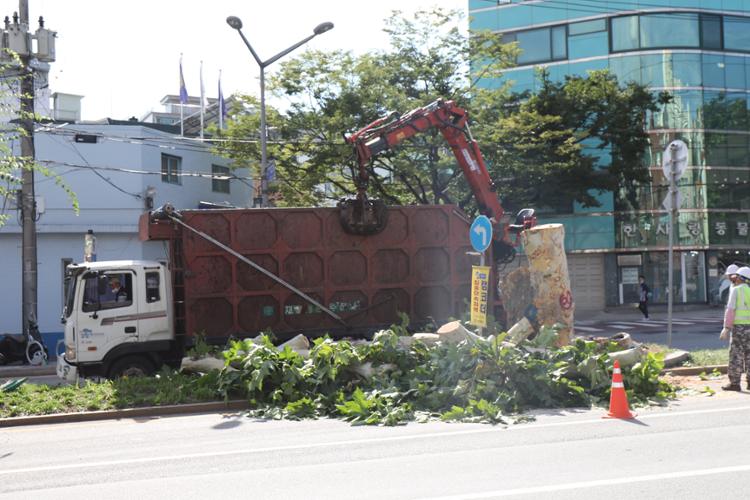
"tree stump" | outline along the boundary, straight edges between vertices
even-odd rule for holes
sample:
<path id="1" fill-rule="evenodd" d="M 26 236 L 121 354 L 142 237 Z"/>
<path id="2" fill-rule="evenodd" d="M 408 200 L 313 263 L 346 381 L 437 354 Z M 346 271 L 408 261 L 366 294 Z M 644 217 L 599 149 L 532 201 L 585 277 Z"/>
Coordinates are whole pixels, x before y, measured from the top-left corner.
<path id="1" fill-rule="evenodd" d="M 528 267 L 531 284 L 535 292 L 533 301 L 537 314 L 537 322 L 540 326 L 545 325 L 551 326 L 557 323 L 563 325 L 558 338 L 558 345 L 568 345 L 573 334 L 574 316 L 574 304 L 571 290 L 564 244 L 564 228 L 562 224 L 545 224 L 523 231 L 521 236 L 525 252 L 528 258 Z"/>

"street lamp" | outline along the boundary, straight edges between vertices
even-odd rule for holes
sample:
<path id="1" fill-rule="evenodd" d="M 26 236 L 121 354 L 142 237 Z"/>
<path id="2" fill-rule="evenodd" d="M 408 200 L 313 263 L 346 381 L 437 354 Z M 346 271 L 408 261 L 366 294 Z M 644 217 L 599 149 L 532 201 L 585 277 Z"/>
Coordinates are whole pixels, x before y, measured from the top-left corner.
<path id="1" fill-rule="evenodd" d="M 318 25 L 313 29 L 313 34 L 307 37 L 265 61 L 261 60 L 241 30 L 243 26 L 242 22 L 237 16 L 229 16 L 226 20 L 227 24 L 238 32 L 246 46 L 247 46 L 260 68 L 260 103 L 261 125 L 261 171 L 262 175 L 261 184 L 261 205 L 266 206 L 267 160 L 267 138 L 265 104 L 265 68 L 284 56 L 306 43 L 316 36 L 320 35 L 332 29 L 335 25 L 330 22 L 325 22 Z"/>

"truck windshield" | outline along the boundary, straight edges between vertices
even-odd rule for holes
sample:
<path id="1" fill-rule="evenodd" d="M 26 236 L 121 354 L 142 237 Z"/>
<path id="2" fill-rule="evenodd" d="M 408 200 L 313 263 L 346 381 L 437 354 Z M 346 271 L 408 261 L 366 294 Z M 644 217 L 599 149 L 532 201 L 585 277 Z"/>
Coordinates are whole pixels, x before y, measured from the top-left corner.
<path id="1" fill-rule="evenodd" d="M 76 282 L 75 276 L 68 272 L 65 276 L 65 307 L 63 313 L 65 318 L 70 317 L 72 312 L 74 300 L 75 296 Z"/>

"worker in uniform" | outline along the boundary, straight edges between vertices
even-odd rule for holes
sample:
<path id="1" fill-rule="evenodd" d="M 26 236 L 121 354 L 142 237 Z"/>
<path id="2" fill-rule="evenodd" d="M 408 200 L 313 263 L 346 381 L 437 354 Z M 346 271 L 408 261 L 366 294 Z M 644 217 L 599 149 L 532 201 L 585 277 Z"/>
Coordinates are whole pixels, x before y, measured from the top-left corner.
<path id="1" fill-rule="evenodd" d="M 723 390 L 732 391 L 740 391 L 741 374 L 745 371 L 748 384 L 750 386 L 750 350 L 750 285 L 750 267 L 744 266 L 737 269 L 738 284 L 731 287 L 724 317 L 724 326 L 720 335 L 721 340 L 730 340 L 730 347 L 728 371 L 729 384 L 722 387 Z"/>
<path id="2" fill-rule="evenodd" d="M 735 264 L 730 264 L 726 269 L 725 273 L 730 283 L 731 287 L 737 286 L 741 282 L 741 278 L 737 274 L 739 267 Z"/>

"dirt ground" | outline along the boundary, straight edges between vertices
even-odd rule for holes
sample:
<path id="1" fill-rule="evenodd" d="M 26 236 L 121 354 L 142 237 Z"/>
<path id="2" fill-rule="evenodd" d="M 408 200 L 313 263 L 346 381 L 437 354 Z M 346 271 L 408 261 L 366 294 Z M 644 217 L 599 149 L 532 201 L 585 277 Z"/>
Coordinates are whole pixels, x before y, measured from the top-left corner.
<path id="1" fill-rule="evenodd" d="M 730 391 L 723 391 L 720 387 L 727 384 L 728 380 L 726 374 L 708 374 L 703 376 L 697 375 L 683 376 L 667 374 L 662 376 L 662 379 L 678 388 L 678 398 L 699 397 L 720 397 L 722 398 L 736 396 L 738 393 Z M 744 379 L 742 385 L 743 392 L 750 393 L 746 388 Z"/>

